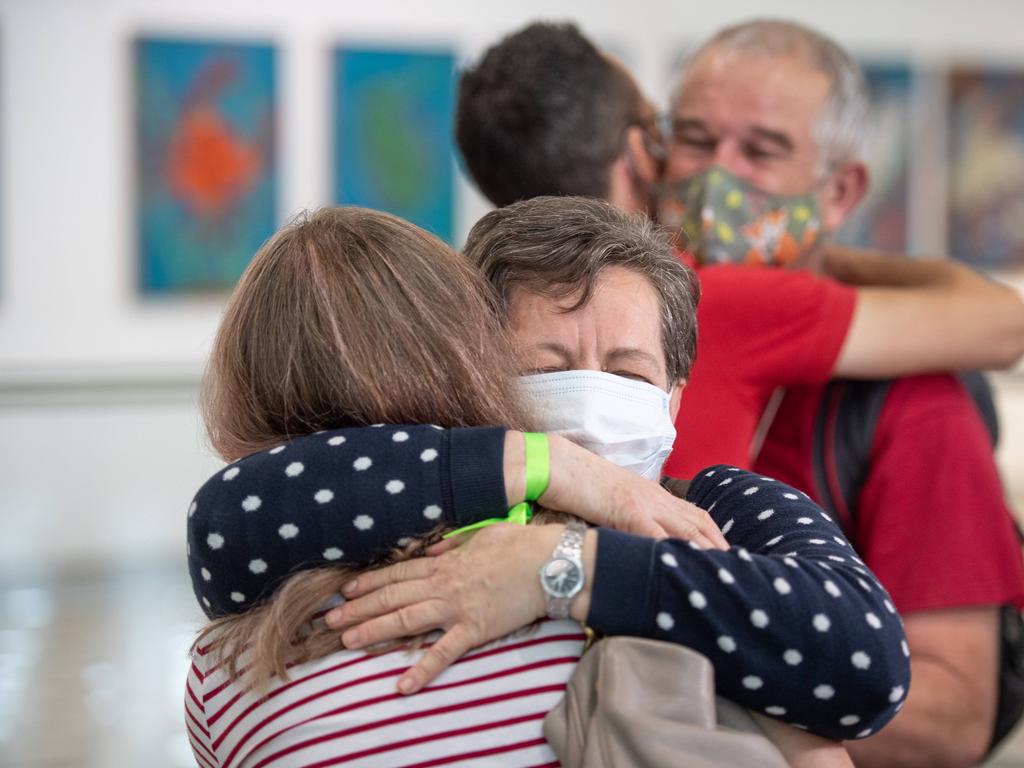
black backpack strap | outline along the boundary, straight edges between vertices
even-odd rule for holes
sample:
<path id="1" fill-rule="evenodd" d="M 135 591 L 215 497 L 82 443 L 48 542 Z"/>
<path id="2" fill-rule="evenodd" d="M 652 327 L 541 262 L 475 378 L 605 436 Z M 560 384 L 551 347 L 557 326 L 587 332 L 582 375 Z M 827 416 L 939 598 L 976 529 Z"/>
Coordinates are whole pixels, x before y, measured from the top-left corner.
<path id="1" fill-rule="evenodd" d="M 1000 427 L 991 387 L 985 375 L 979 371 L 965 371 L 958 374 L 958 378 L 967 390 L 975 404 L 989 434 L 993 449 L 998 446 L 1000 434 Z"/>
<path id="2" fill-rule="evenodd" d="M 870 381 L 836 380 L 829 383 L 819 405 L 814 427 L 812 462 L 818 494 L 824 506 L 851 537 L 856 526 L 857 506 L 860 492 L 869 472 L 871 448 L 881 411 L 891 386 L 891 381 Z"/>
<path id="3" fill-rule="evenodd" d="M 834 380 L 828 383 L 819 402 L 813 427 L 812 450 L 811 460 L 816 496 L 823 508 L 848 532 L 845 522 L 838 514 L 836 500 L 833 495 L 832 488 L 829 478 L 833 472 L 830 463 L 834 455 L 831 446 L 831 437 L 834 432 L 834 424 L 838 401 L 844 381 Z"/>
<path id="4" fill-rule="evenodd" d="M 829 383 L 822 398 L 815 421 L 812 462 L 818 497 L 851 539 L 855 530 L 860 491 L 870 468 L 871 448 L 881 411 L 891 386 L 891 381 L 837 381 Z M 1019 610 L 1013 605 L 1000 606 L 1000 648 L 997 710 L 989 753 L 997 746 L 1024 716 L 1024 621 Z M 959 377 L 972 398 L 987 429 L 994 449 L 999 439 L 999 424 L 990 386 L 981 372 L 962 372 Z M 1024 541 L 1024 534 L 1018 524 L 1018 534 Z"/>
<path id="5" fill-rule="evenodd" d="M 854 531 L 860 490 L 866 480 L 870 467 L 870 452 L 880 414 L 892 384 L 892 380 L 834 380 L 827 387 L 816 416 L 812 458 L 815 481 L 822 505 L 837 518 L 848 534 Z M 958 375 L 977 407 L 995 449 L 999 438 L 999 423 L 990 385 L 982 372 L 970 371 Z"/>
<path id="6" fill-rule="evenodd" d="M 998 690 L 996 717 L 989 749 L 990 754 L 1014 728 L 1024 715 L 1024 621 L 1019 610 L 1013 605 L 1002 605 L 1000 612 L 1000 648 Z"/>

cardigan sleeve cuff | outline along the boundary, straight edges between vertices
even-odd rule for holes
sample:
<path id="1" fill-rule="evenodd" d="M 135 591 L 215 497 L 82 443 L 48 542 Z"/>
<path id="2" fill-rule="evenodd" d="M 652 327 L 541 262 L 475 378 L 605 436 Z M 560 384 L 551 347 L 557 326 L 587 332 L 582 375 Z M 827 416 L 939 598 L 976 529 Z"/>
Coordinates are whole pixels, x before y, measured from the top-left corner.
<path id="1" fill-rule="evenodd" d="M 508 506 L 505 490 L 504 465 L 504 447 L 506 430 L 501 427 L 480 427 L 476 428 L 455 428 L 450 431 L 449 462 L 447 477 L 452 505 L 446 511 L 446 521 L 457 527 L 470 524 L 486 518 L 506 514 Z"/>
<path id="2" fill-rule="evenodd" d="M 655 576 L 655 554 L 656 540 L 600 527 L 598 531 L 594 581 L 587 623 L 592 629 L 606 635 L 645 635 L 651 623 L 649 606 L 654 604 Z"/>

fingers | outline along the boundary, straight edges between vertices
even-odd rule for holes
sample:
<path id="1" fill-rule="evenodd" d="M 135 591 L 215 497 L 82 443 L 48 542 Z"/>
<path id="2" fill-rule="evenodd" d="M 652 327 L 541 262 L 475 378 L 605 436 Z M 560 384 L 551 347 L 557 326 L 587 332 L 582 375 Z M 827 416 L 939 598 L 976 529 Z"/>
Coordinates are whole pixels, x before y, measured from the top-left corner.
<path id="1" fill-rule="evenodd" d="M 673 505 L 669 512 L 658 515 L 658 521 L 668 532 L 671 537 L 694 541 L 704 548 L 711 548 L 725 550 L 729 549 L 729 544 L 715 522 L 706 511 L 686 501 L 673 499 Z"/>
<path id="2" fill-rule="evenodd" d="M 389 584 L 430 577 L 436 568 L 436 562 L 429 558 L 414 558 L 385 567 L 369 571 L 359 575 L 357 579 L 348 582 L 342 586 L 342 594 L 347 598 L 355 598 L 380 589 Z"/>
<path id="3" fill-rule="evenodd" d="M 465 535 L 461 535 L 455 537 L 443 540 L 432 545 L 425 550 L 424 554 L 431 557 L 440 555 L 455 549 L 467 541 L 469 537 Z"/>
<path id="4" fill-rule="evenodd" d="M 342 643 L 348 648 L 359 648 L 409 637 L 447 626 L 454 617 L 449 604 L 445 601 L 433 599 L 405 606 L 386 614 L 368 620 L 344 632 L 342 636 Z"/>
<path id="5" fill-rule="evenodd" d="M 431 682 L 447 667 L 474 647 L 468 632 L 460 625 L 456 625 L 426 650 L 422 658 L 401 676 L 398 683 L 399 691 L 404 694 L 411 694 L 420 690 Z"/>
<path id="6" fill-rule="evenodd" d="M 729 549 L 729 544 L 721 530 L 711 517 L 708 512 L 694 505 L 690 505 L 693 509 L 696 516 L 696 524 L 698 528 L 707 538 L 713 542 L 714 548 L 725 550 Z"/>
<path id="7" fill-rule="evenodd" d="M 437 589 L 426 579 L 387 584 L 358 598 L 353 598 L 326 613 L 324 619 L 328 627 L 338 629 L 378 617 L 416 603 L 436 597 Z"/>
<path id="8" fill-rule="evenodd" d="M 679 519 L 674 515 L 664 514 L 658 515 L 654 514 L 654 505 L 647 507 L 641 499 L 637 499 L 628 504 L 623 504 L 609 519 L 608 525 L 615 529 L 641 536 L 646 536 L 659 539 L 675 536 L 683 537 L 677 525 L 672 525 Z"/>

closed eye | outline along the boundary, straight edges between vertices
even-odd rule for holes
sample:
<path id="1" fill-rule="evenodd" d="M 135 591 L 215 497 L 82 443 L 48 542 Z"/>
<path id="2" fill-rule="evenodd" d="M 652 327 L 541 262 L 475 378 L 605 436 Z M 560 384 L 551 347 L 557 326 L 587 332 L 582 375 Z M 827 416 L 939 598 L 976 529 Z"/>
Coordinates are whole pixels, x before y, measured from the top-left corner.
<path id="1" fill-rule="evenodd" d="M 630 371 L 608 371 L 612 374 L 618 376 L 632 380 L 645 382 L 646 383 L 653 384 L 653 382 L 646 376 Z"/>

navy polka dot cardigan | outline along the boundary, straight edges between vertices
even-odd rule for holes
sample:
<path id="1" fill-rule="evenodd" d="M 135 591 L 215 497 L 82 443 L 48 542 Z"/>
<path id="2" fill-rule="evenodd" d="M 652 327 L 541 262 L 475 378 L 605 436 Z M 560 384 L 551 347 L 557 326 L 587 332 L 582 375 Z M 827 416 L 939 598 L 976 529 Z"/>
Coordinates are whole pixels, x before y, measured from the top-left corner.
<path id="1" fill-rule="evenodd" d="M 691 483 L 686 499 L 708 511 L 732 545 L 730 551 L 700 550 L 678 539 L 658 541 L 601 528 L 588 624 L 603 634 L 636 635 L 680 643 L 707 655 L 715 666 L 717 692 L 742 705 L 834 739 L 862 738 L 876 732 L 900 710 L 909 687 L 909 655 L 900 620 L 887 594 L 853 550 L 834 521 L 802 493 L 776 481 L 730 467 L 716 466 L 701 471 Z M 305 437 L 237 461 L 206 482 L 193 500 L 188 513 L 189 568 L 195 592 L 209 617 L 238 613 L 266 598 L 290 573 L 324 563 L 368 563 L 406 538 L 423 534 L 440 525 L 459 526 L 501 513 L 506 506 L 503 472 L 504 429 L 494 428 L 440 429 L 428 426 L 344 428 Z"/>

